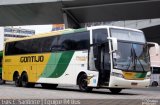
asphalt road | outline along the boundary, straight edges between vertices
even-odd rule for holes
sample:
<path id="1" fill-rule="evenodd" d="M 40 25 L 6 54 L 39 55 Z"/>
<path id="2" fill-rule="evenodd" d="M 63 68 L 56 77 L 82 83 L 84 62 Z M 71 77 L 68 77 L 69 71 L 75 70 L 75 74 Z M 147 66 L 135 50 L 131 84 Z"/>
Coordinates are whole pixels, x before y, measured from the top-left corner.
<path id="1" fill-rule="evenodd" d="M 0 96 L 1 102 L 0 104 L 6 105 L 10 105 L 2 102 L 4 98 L 5 99 L 38 99 L 42 100 L 46 99 L 57 100 L 55 99 L 63 100 L 64 102 L 64 99 L 71 99 L 70 102 L 72 102 L 72 104 L 83 104 L 81 103 L 88 105 L 104 104 L 104 103 L 108 105 L 110 104 L 115 105 L 133 105 L 137 104 L 142 105 L 149 105 L 153 104 L 156 105 L 160 105 L 160 87 L 152 87 L 144 89 L 126 89 L 122 90 L 122 92 L 118 94 L 111 94 L 109 90 L 107 89 L 94 89 L 93 92 L 90 93 L 80 92 L 76 86 L 65 86 L 61 85 L 56 89 L 44 89 L 39 85 L 37 85 L 33 88 L 27 88 L 19 87 L 15 87 L 13 83 L 8 83 L 4 85 L 0 85 Z M 143 102 L 153 102 L 150 104 L 143 104 Z M 67 105 L 67 103 L 69 101 L 65 101 Z M 46 104 L 48 105 L 52 105 L 53 103 L 51 104 Z M 59 104 L 55 104 L 53 105 L 57 105 Z"/>

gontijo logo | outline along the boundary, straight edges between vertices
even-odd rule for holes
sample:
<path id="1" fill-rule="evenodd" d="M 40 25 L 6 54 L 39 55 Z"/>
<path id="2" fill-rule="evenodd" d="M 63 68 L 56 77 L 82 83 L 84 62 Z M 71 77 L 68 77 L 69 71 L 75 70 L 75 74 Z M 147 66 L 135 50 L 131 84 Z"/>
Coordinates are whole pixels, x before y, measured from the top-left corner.
<path id="1" fill-rule="evenodd" d="M 43 62 L 44 60 L 44 56 L 24 56 L 26 57 L 21 57 L 20 60 L 21 63 L 32 62 Z"/>

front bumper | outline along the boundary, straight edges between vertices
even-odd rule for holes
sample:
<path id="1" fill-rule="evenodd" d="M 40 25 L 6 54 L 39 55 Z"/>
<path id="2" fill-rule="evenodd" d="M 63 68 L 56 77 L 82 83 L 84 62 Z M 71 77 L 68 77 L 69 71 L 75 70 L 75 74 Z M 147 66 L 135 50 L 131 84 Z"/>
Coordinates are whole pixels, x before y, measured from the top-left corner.
<path id="1" fill-rule="evenodd" d="M 111 76 L 110 80 L 109 87 L 118 88 L 144 88 L 149 87 L 150 81 L 150 79 L 138 80 L 128 80 L 123 78 L 112 76 Z"/>

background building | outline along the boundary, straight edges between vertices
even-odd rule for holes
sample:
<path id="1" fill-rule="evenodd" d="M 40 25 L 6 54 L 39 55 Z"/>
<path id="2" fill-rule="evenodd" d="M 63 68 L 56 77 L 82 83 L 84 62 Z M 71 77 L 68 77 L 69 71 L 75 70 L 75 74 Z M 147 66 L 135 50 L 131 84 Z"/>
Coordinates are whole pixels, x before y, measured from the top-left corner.
<path id="1" fill-rule="evenodd" d="M 26 29 L 18 28 L 8 27 L 4 27 L 4 40 L 6 40 L 12 38 L 18 38 L 27 37 L 35 34 L 35 30 Z"/>
<path id="2" fill-rule="evenodd" d="M 13 38 L 18 38 L 27 37 L 35 34 L 35 30 L 25 29 L 20 28 L 6 27 L 0 27 L 0 51 L 4 50 L 3 49 L 5 39 L 6 40 Z"/>

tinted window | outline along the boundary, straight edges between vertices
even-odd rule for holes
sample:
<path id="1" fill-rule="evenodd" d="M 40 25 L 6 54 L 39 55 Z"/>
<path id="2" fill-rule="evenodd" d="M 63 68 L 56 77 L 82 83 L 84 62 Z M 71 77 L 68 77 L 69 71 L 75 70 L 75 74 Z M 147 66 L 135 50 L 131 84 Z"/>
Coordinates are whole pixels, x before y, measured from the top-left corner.
<path id="1" fill-rule="evenodd" d="M 108 33 L 107 34 L 107 29 L 96 29 L 98 30 L 93 30 L 93 44 L 97 43 L 101 43 L 105 41 L 107 41 Z"/>
<path id="2" fill-rule="evenodd" d="M 74 40 L 72 39 L 73 37 L 73 35 L 63 35 L 65 36 L 60 36 L 58 39 L 58 49 L 56 50 L 63 51 L 68 50 L 72 50 L 74 45 L 73 42 L 74 44 Z"/>
<path id="3" fill-rule="evenodd" d="M 88 39 L 90 39 L 89 34 L 89 32 L 84 32 L 80 33 L 76 33 L 76 37 L 75 35 L 74 40 L 76 40 L 77 44 L 77 50 L 86 49 L 88 49 L 90 44 L 90 40 Z"/>
<path id="4" fill-rule="evenodd" d="M 28 48 L 26 48 L 30 51 L 27 53 L 38 53 L 42 51 L 41 46 L 40 48 L 41 38 L 39 38 L 37 39 L 27 40 L 26 44 L 27 44 L 29 44 L 25 46 L 27 47 L 28 45 Z M 27 43 L 27 42 L 28 42 L 29 43 Z"/>
<path id="5" fill-rule="evenodd" d="M 13 52 L 13 55 L 15 51 L 14 48 L 14 44 L 16 43 L 12 42 L 9 42 L 11 43 L 7 43 L 5 47 L 5 54 L 7 55 L 11 55 Z"/>
<path id="6" fill-rule="evenodd" d="M 89 32 L 82 32 L 78 33 L 73 33 L 64 35 L 59 37 L 58 40 L 58 47 L 60 51 L 71 50 L 77 50 L 88 49 L 89 45 Z"/>
<path id="7" fill-rule="evenodd" d="M 12 51 L 14 52 L 11 53 L 16 54 L 22 54 L 33 53 L 34 51 L 32 48 L 32 40 L 23 40 L 25 41 L 20 41 L 14 42 L 15 44 L 13 49 L 12 47 Z M 14 50 L 15 50 L 16 51 L 14 51 Z"/>
<path id="8" fill-rule="evenodd" d="M 62 51 L 73 50 L 77 50 L 88 49 L 89 45 L 89 32 L 81 32 L 79 33 L 73 33 L 60 36 L 55 36 L 40 38 L 25 40 L 20 41 L 12 42 L 7 43 L 5 47 L 6 53 L 4 54 L 9 55 L 23 54 L 34 53 L 46 52 L 57 51 Z"/>
<path id="9" fill-rule="evenodd" d="M 56 39 L 53 37 L 46 37 L 44 38 L 40 38 L 40 48 L 38 49 L 41 49 L 41 52 L 50 52 L 51 50 L 52 42 Z M 56 43 L 57 43 L 57 42 L 56 41 Z"/>
<path id="10" fill-rule="evenodd" d="M 53 41 L 52 39 L 51 48 L 50 46 L 51 51 L 57 51 L 58 49 L 58 44 L 57 46 L 58 43 L 57 42 L 58 36 L 52 37 Z"/>

